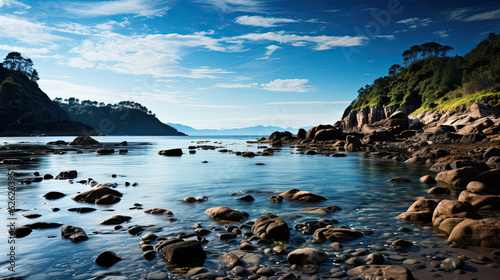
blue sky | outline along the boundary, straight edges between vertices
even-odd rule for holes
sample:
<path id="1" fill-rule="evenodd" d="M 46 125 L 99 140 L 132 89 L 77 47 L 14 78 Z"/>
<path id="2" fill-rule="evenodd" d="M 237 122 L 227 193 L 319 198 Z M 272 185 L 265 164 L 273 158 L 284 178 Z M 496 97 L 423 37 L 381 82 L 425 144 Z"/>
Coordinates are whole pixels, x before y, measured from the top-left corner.
<path id="1" fill-rule="evenodd" d="M 153 111 L 161 121 L 186 124 L 198 128 L 229 128 L 256 125 L 269 125 L 297 127 L 333 123 L 341 117 L 343 111 L 356 96 L 359 88 L 386 74 L 391 64 L 402 63 L 401 53 L 413 45 L 433 41 L 454 47 L 452 54 L 464 55 L 491 32 L 500 33 L 500 3 L 496 1 L 406 1 L 280 0 L 170 0 L 58 1 L 0 0 L 0 56 L 18 50 L 26 57 L 32 58 L 41 78 L 39 85 L 51 97 L 73 97 L 114 103 L 125 99 L 140 102 Z"/>

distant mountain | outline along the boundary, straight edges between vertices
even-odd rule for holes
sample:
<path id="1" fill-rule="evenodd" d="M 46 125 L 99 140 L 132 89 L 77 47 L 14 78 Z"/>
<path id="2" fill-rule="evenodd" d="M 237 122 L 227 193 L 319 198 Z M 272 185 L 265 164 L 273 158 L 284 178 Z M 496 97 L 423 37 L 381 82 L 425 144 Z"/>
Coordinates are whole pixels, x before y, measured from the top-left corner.
<path id="1" fill-rule="evenodd" d="M 62 102 L 61 98 L 56 98 L 61 107 L 70 115 L 72 120 L 81 122 L 89 125 L 93 127 L 98 131 L 106 135 L 141 135 L 174 136 L 185 136 L 185 134 L 176 130 L 176 129 L 159 121 L 153 113 L 145 107 L 138 103 L 130 101 L 123 101 L 117 104 L 110 104 L 98 103 L 97 101 L 83 100 L 81 103 L 78 99 L 70 98 Z"/>
<path id="2" fill-rule="evenodd" d="M 5 68 L 10 65 L 0 65 L 0 136 L 7 136 L 53 135 L 69 135 L 73 136 L 86 135 L 97 135 L 98 133 L 90 126 L 77 121 L 73 121 L 67 113 L 58 105 L 52 102 L 48 96 L 40 89 L 35 79 L 31 78 L 24 72 L 20 70 L 13 70 Z"/>
<path id="3" fill-rule="evenodd" d="M 276 131 L 289 131 L 295 134 L 299 130 L 296 128 L 285 128 L 274 126 L 261 126 L 263 125 L 240 128 L 224 129 L 195 129 L 189 126 L 183 125 L 182 124 L 166 123 L 168 125 L 173 127 L 178 130 L 191 136 L 195 136 L 220 135 L 248 135 L 263 136 L 267 136 Z M 312 127 L 304 127 L 306 130 Z"/>

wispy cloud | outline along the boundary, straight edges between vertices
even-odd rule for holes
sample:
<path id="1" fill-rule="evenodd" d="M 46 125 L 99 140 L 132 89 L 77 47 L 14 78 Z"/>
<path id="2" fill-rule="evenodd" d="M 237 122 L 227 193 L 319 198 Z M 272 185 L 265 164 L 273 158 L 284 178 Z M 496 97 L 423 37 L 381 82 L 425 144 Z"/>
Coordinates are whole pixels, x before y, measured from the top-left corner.
<path id="1" fill-rule="evenodd" d="M 45 54 L 49 53 L 49 50 L 46 48 L 29 48 L 14 46 L 4 45 L 0 45 L 0 50 L 9 51 L 9 52 L 14 51 L 29 55 L 32 54 Z"/>
<path id="2" fill-rule="evenodd" d="M 230 105 L 204 104 L 180 104 L 177 106 L 188 107 L 209 108 L 216 109 L 239 109 L 246 108 L 245 106 L 235 105 Z"/>
<path id="3" fill-rule="evenodd" d="M 282 48 L 276 45 L 270 45 L 266 47 L 267 50 L 264 57 L 260 58 L 261 59 L 269 59 L 270 57 L 270 56 L 277 50 Z"/>
<path id="4" fill-rule="evenodd" d="M 20 1 L 12 0 L 0 0 L 0 8 L 4 7 L 11 8 L 18 8 L 27 9 L 31 9 L 31 6 Z"/>
<path id="5" fill-rule="evenodd" d="M 431 33 L 442 38 L 446 38 L 450 36 L 448 33 L 448 30 L 439 30 L 441 31 L 436 31 Z"/>
<path id="6" fill-rule="evenodd" d="M 338 36 L 328 36 L 324 35 L 316 36 L 288 34 L 281 30 L 280 32 L 252 33 L 234 37 L 236 39 L 241 39 L 253 41 L 272 41 L 282 43 L 288 43 L 294 46 L 306 46 L 314 43 L 313 49 L 318 50 L 327 50 L 336 47 L 347 47 L 363 45 L 368 39 L 367 37 Z"/>
<path id="7" fill-rule="evenodd" d="M 267 17 L 257 16 L 250 16 L 244 15 L 246 16 L 241 16 L 236 18 L 235 22 L 242 25 L 246 25 L 262 27 L 273 27 L 282 26 L 284 22 L 285 23 L 294 23 L 299 22 L 299 20 L 284 18 Z"/>
<path id="8" fill-rule="evenodd" d="M 411 17 L 413 18 L 409 18 L 402 20 L 398 21 L 395 23 L 409 25 L 407 26 L 411 29 L 414 29 L 418 27 L 423 27 L 427 26 L 433 22 L 433 20 L 429 18 L 419 19 L 421 18 L 415 17 Z"/>
<path id="9" fill-rule="evenodd" d="M 463 20 L 466 14 L 472 11 L 473 11 L 473 9 L 468 7 L 466 8 L 459 8 L 449 11 L 451 10 L 449 10 L 443 13 L 445 14 L 447 20 Z"/>
<path id="10" fill-rule="evenodd" d="M 472 21 L 491 20 L 496 19 L 500 19 L 500 9 L 499 9 L 491 11 L 477 14 L 476 14 L 469 17 L 465 18 L 465 21 L 469 22 Z"/>
<path id="11" fill-rule="evenodd" d="M 288 92 L 306 92 L 311 91 L 311 87 L 305 84 L 309 83 L 308 79 L 276 79 L 266 84 L 261 84 L 261 88 L 265 90 L 271 91 Z"/>
<path id="12" fill-rule="evenodd" d="M 113 1 L 87 2 L 77 2 L 67 3 L 61 6 L 63 9 L 73 14 L 75 14 L 81 17 L 99 17 L 117 15 L 125 14 L 126 15 L 132 15 L 146 17 L 154 17 L 163 16 L 169 9 L 165 2 L 166 1 L 154 0 L 145 1 L 141 0 L 115 0 Z"/>
<path id="13" fill-rule="evenodd" d="M 67 40 L 67 38 L 52 34 L 54 29 L 45 25 L 45 24 L 33 22 L 20 18 L 14 17 L 0 16 L 0 38 L 7 38 L 29 45 L 43 45 L 49 48 L 56 48 L 59 46 L 55 42 L 63 40 Z"/>
<path id="14" fill-rule="evenodd" d="M 218 11 L 226 13 L 239 12 L 249 12 L 260 13 L 266 11 L 266 6 L 265 1 L 257 0 L 195 0 L 196 2 L 203 3 L 207 4 L 214 7 Z"/>
<path id="15" fill-rule="evenodd" d="M 386 39 L 390 41 L 395 40 L 395 35 L 376 35 L 372 37 Z"/>
<path id="16" fill-rule="evenodd" d="M 293 102 L 276 102 L 264 103 L 264 105 L 320 105 L 339 104 L 349 104 L 353 101 L 331 101 L 333 102 L 325 101 L 295 101 Z"/>

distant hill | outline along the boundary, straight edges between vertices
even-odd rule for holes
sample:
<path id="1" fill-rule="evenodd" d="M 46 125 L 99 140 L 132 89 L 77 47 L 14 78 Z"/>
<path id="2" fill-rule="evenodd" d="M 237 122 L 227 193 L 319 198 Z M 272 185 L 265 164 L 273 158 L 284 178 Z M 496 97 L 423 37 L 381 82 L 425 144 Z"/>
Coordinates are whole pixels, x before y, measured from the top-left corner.
<path id="1" fill-rule="evenodd" d="M 98 134 L 91 126 L 72 120 L 70 116 L 59 106 L 51 101 L 49 97 L 41 90 L 36 82 L 37 78 L 16 66 L 16 60 L 21 62 L 28 61 L 32 63 L 31 60 L 22 58 L 18 52 L 14 54 L 18 54 L 18 58 L 11 59 L 10 63 L 6 64 L 7 58 L 4 64 L 0 64 L 0 136 L 7 136 L 53 135 L 94 135 Z M 29 73 L 36 73 L 35 70 L 31 70 Z"/>
<path id="2" fill-rule="evenodd" d="M 189 126 L 183 125 L 182 124 L 166 123 L 168 125 L 173 127 L 179 131 L 183 132 L 191 136 L 196 136 L 219 135 L 243 135 L 268 136 L 273 132 L 278 131 L 289 131 L 295 134 L 299 129 L 288 127 L 290 128 L 285 128 L 273 126 L 261 126 L 263 125 L 240 128 L 224 129 L 195 129 Z M 306 130 L 311 127 L 305 127 Z"/>
<path id="3" fill-rule="evenodd" d="M 70 115 L 72 120 L 82 122 L 91 126 L 101 133 L 108 135 L 140 135 L 185 136 L 185 134 L 178 131 L 174 128 L 165 124 L 158 120 L 152 112 L 142 105 L 138 103 L 130 101 L 123 101 L 116 104 L 109 104 L 99 103 L 96 101 L 84 100 L 81 102 L 77 99 L 72 97 L 63 101 L 60 97 L 54 100 Z"/>

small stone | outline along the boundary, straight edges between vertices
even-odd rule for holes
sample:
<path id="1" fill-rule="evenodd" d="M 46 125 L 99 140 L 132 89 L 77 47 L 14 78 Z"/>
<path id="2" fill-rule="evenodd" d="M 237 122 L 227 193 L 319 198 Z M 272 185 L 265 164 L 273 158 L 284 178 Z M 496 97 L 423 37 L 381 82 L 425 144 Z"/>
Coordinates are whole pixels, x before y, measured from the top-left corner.
<path id="1" fill-rule="evenodd" d="M 403 227 L 401 227 L 396 231 L 401 232 L 411 232 L 411 230 L 407 228 Z"/>
<path id="2" fill-rule="evenodd" d="M 152 250 L 149 250 L 143 253 L 143 255 L 144 259 L 149 261 L 150 260 L 154 259 L 156 255 L 156 251 Z"/>
<path id="3" fill-rule="evenodd" d="M 442 261 L 440 267 L 447 271 L 453 271 L 463 267 L 463 263 L 460 259 L 452 257 L 451 257 Z"/>
<path id="4" fill-rule="evenodd" d="M 95 260 L 96 263 L 101 266 L 105 267 L 109 267 L 121 260 L 121 258 L 117 256 L 114 252 L 110 251 L 105 251 L 101 253 L 100 253 Z"/>
<path id="5" fill-rule="evenodd" d="M 260 268 L 255 272 L 259 275 L 266 276 L 271 276 L 275 274 L 276 273 L 272 268 L 268 267 L 262 267 Z"/>
<path id="6" fill-rule="evenodd" d="M 413 246 L 413 244 L 412 242 L 401 239 L 399 239 L 395 241 L 389 246 L 395 249 L 407 249 Z"/>

